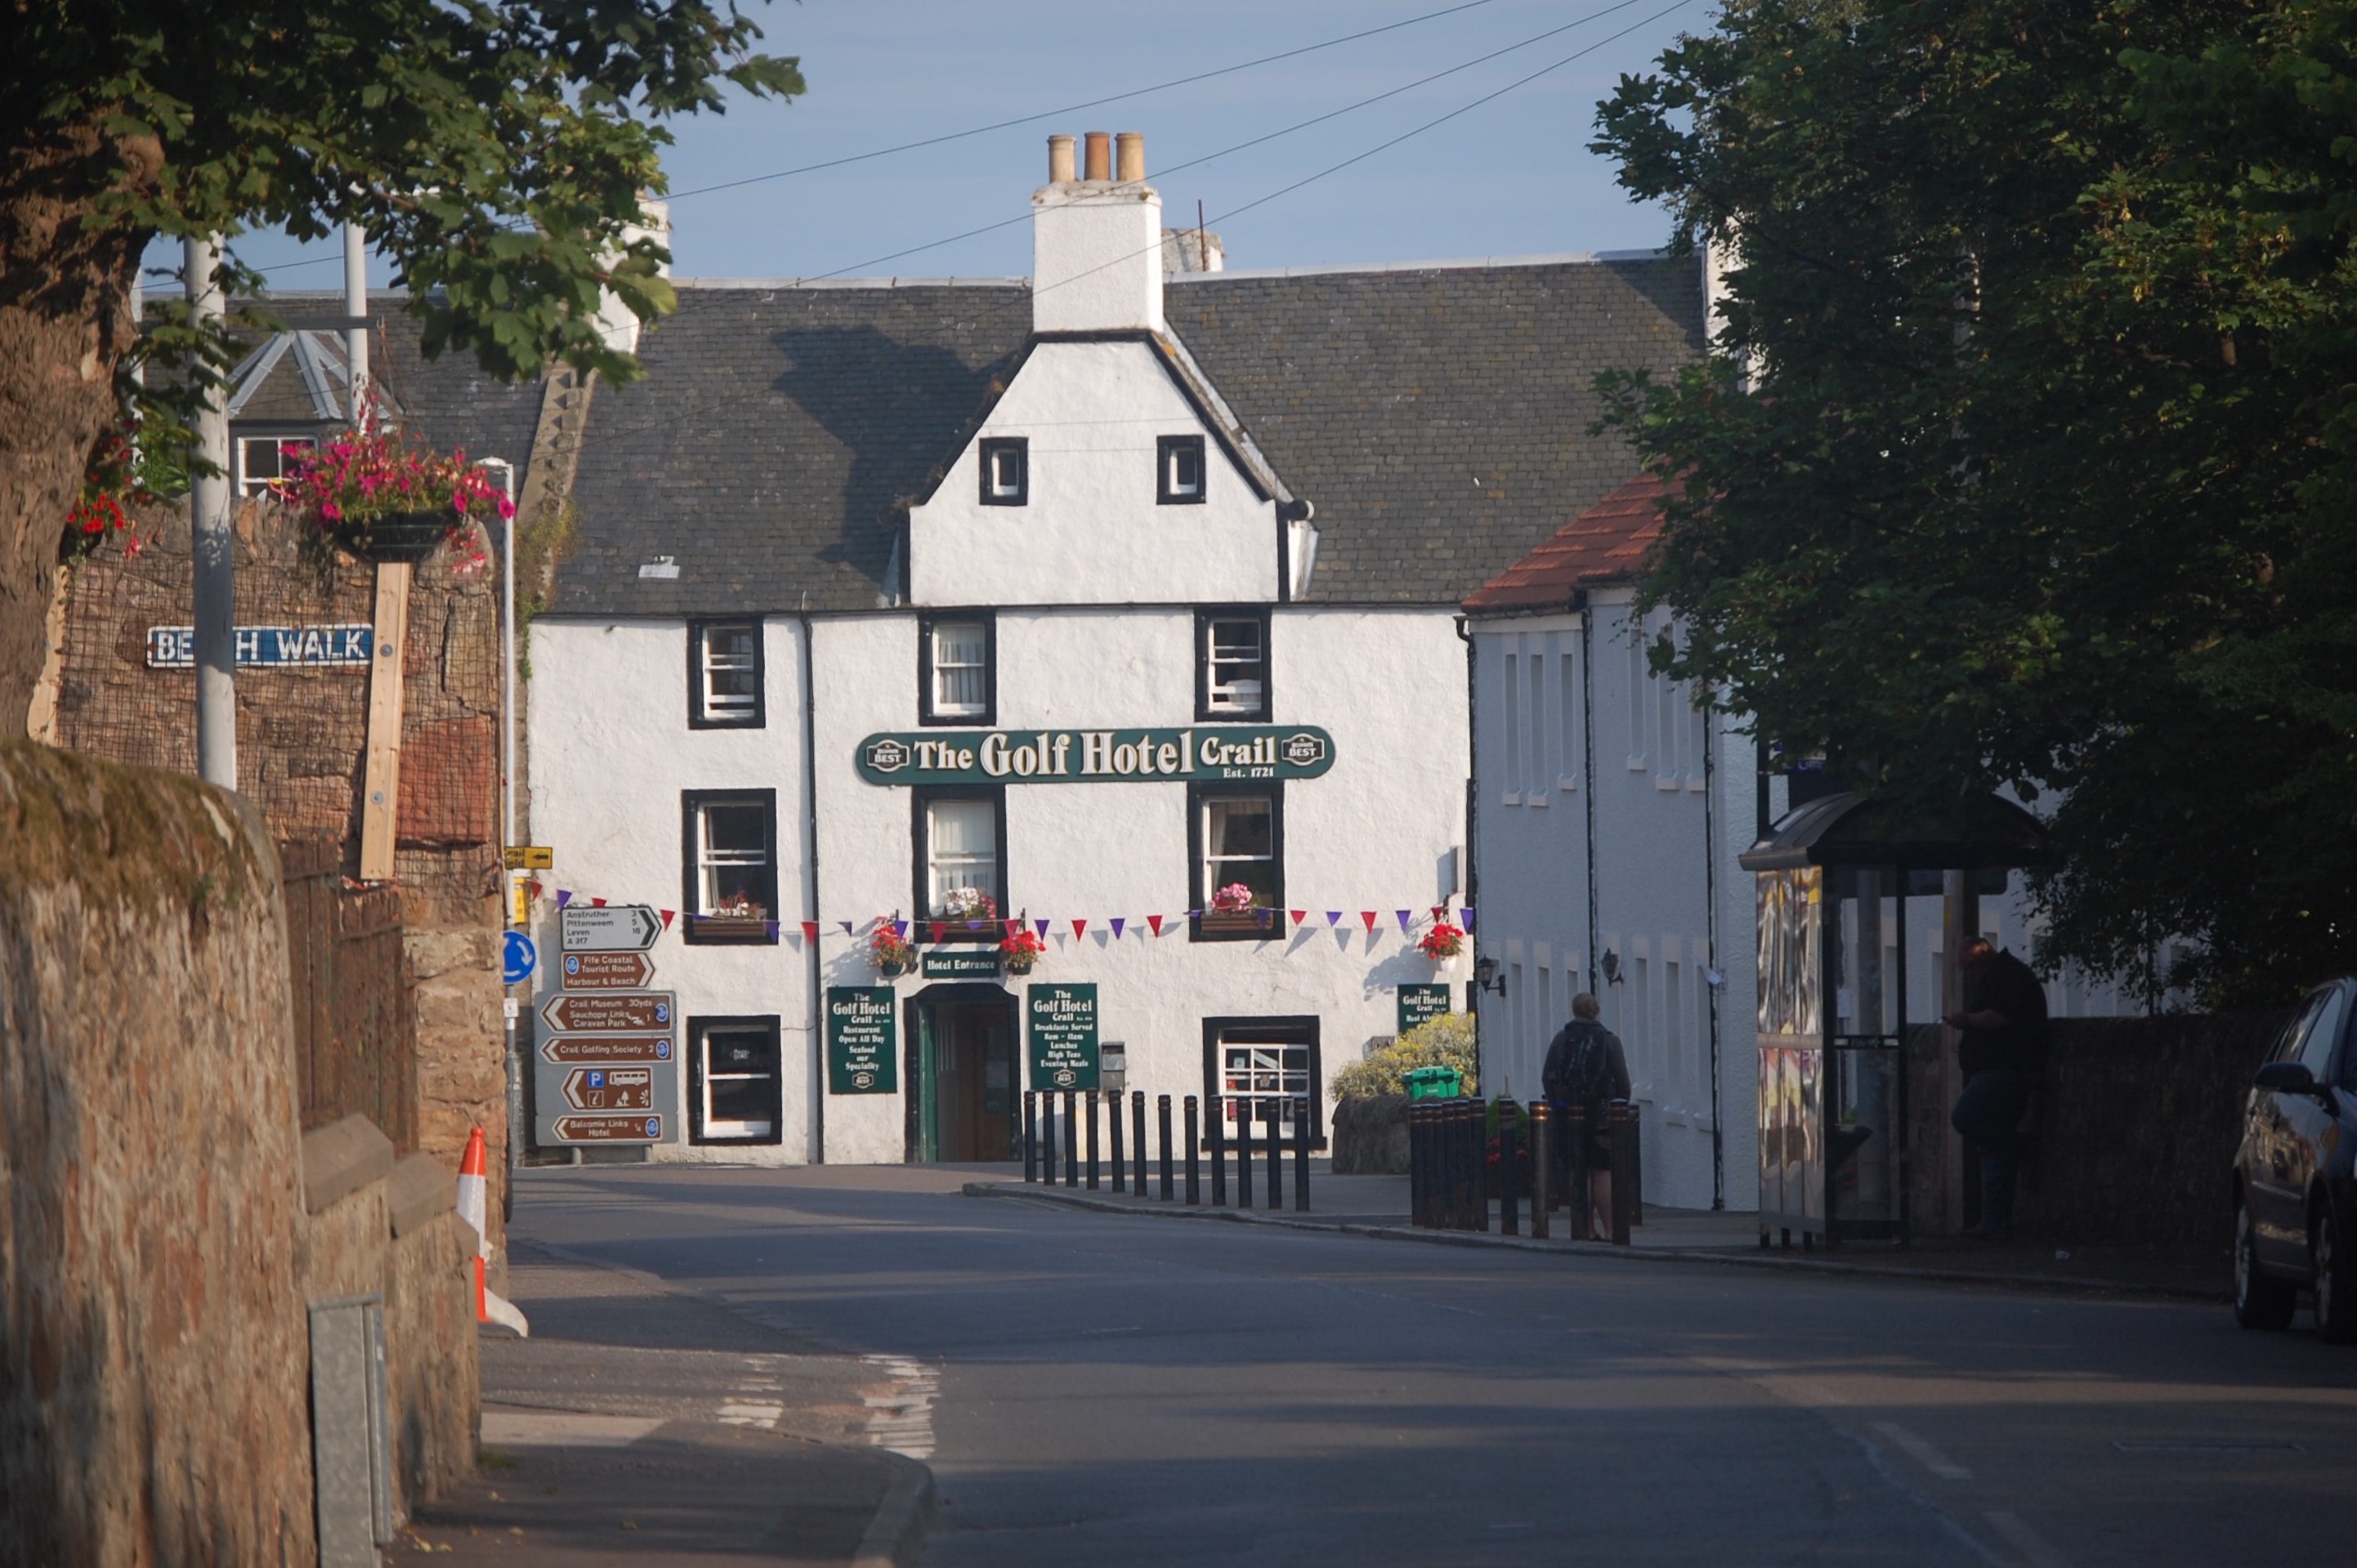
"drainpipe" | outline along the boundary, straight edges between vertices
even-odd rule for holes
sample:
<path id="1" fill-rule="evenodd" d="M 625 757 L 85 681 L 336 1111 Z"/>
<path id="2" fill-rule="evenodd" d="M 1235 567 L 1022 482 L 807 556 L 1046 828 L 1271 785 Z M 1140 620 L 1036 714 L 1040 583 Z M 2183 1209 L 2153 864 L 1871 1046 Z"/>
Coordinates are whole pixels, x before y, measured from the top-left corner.
<path id="1" fill-rule="evenodd" d="M 1570 607 L 1580 616 L 1583 746 L 1585 799 L 1587 964 L 1585 989 L 1593 993 L 1597 984 L 1598 899 L 1596 859 L 1597 839 L 1597 768 L 1595 759 L 1593 705 L 1592 610 L 1585 589 L 1575 591 Z"/>
<path id="2" fill-rule="evenodd" d="M 816 920 L 819 909 L 819 857 L 815 774 L 814 656 L 812 618 L 806 609 L 795 618 L 800 630 L 803 761 L 804 908 L 807 918 Z M 810 1040 L 813 1068 L 809 1085 L 811 1097 L 809 1163 L 825 1164 L 825 1131 L 824 1112 L 826 1082 L 823 1002 L 818 942 L 807 941 Z"/>
<path id="3" fill-rule="evenodd" d="M 1708 1001 L 1708 1045 L 1714 1212 L 1725 1209 L 1723 1133 L 1721 1123 L 1721 1032 L 1720 1004 L 1725 981 L 1720 964 L 1716 878 L 1717 849 L 1716 767 L 1717 731 L 1715 707 L 1706 705 L 1704 743 L 1705 809 L 1706 994 Z"/>
<path id="4" fill-rule="evenodd" d="M 1476 646 L 1469 631 L 1469 617 L 1461 613 L 1455 617 L 1455 631 L 1466 648 L 1467 712 L 1469 723 L 1468 776 L 1464 831 L 1463 905 L 1478 909 L 1478 859 L 1476 853 L 1478 817 L 1478 746 L 1473 725 L 1478 713 L 1476 677 Z M 1469 995 L 1468 1011 L 1476 1016 L 1475 1049 L 1475 1082 L 1482 1083 L 1481 1062 L 1483 1034 L 1478 1024 L 1480 991 L 1478 979 L 1475 991 Z M 1477 973 L 1483 929 L 1478 926 L 1473 935 Z"/>

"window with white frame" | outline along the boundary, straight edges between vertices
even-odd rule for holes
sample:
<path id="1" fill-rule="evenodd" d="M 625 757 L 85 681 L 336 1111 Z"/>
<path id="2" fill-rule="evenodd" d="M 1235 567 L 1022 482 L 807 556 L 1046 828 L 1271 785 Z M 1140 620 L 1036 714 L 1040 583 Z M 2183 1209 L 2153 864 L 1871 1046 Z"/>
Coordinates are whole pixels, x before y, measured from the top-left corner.
<path id="1" fill-rule="evenodd" d="M 986 506 L 1022 506 L 1028 504 L 1028 439 L 1020 437 L 985 438 L 979 443 L 980 503 Z"/>
<path id="2" fill-rule="evenodd" d="M 780 1034 L 778 1017 L 691 1018 L 687 1024 L 691 1047 L 690 1142 L 694 1144 L 776 1144 L 782 1140 L 782 1089 Z"/>
<path id="3" fill-rule="evenodd" d="M 1199 676 L 1198 718 L 1205 719 L 1261 718 L 1269 713 L 1268 663 L 1269 621 L 1264 612 L 1199 611 L 1198 616 Z"/>
<path id="4" fill-rule="evenodd" d="M 1194 933 L 1199 939 L 1264 935 L 1278 928 L 1275 918 L 1283 902 L 1281 795 L 1270 787 L 1195 786 L 1189 789 L 1193 816 L 1190 830 L 1195 863 L 1193 907 L 1198 912 Z"/>
<path id="5" fill-rule="evenodd" d="M 1157 441 L 1157 503 L 1162 504 L 1196 504 L 1204 501 L 1206 494 L 1206 460 L 1203 436 L 1160 436 Z"/>
<path id="6" fill-rule="evenodd" d="M 690 628 L 691 689 L 690 724 L 692 727 L 760 727 L 764 722 L 761 627 L 757 621 L 695 623 Z"/>
<path id="7" fill-rule="evenodd" d="M 238 484 L 240 495 L 253 497 L 274 492 L 293 476 L 316 447 L 316 439 L 307 435 L 242 436 L 238 442 Z"/>
<path id="8" fill-rule="evenodd" d="M 688 911 L 684 938 L 689 941 L 775 941 L 777 909 L 776 802 L 775 790 L 689 791 L 683 794 L 686 848 L 684 897 Z"/>
<path id="9" fill-rule="evenodd" d="M 1212 1019 L 1205 1021 L 1211 1092 L 1221 1096 L 1228 1139 L 1232 1142 L 1249 1120 L 1258 1139 L 1265 1139 L 1273 1127 L 1290 1142 L 1297 1118 L 1306 1113 L 1312 1144 L 1323 1142 L 1318 1118 L 1318 1037 L 1316 1019 Z"/>
<path id="10" fill-rule="evenodd" d="M 921 792 L 917 800 L 923 874 L 922 901 L 926 918 L 996 921 L 1003 910 L 1002 800 L 996 790 L 979 789 L 951 793 Z"/>
<path id="11" fill-rule="evenodd" d="M 922 625 L 922 719 L 928 723 L 990 723 L 996 700 L 992 668 L 993 624 L 980 615 L 930 618 Z"/>

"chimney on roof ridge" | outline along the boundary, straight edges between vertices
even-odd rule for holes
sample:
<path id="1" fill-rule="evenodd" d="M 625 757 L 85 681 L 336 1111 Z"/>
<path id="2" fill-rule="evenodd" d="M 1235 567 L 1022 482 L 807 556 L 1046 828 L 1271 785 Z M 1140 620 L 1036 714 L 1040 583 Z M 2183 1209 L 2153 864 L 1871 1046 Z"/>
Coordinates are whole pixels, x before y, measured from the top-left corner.
<path id="1" fill-rule="evenodd" d="M 1034 193 L 1034 328 L 1037 332 L 1162 331 L 1163 240 L 1160 195 L 1146 184 L 1143 136 L 1125 132 L 1118 138 L 1118 179 L 1114 178 L 1115 138 L 1098 131 L 1083 136 L 1083 178 L 1074 179 L 1073 138 L 1062 135 L 1049 137 L 1049 182 Z"/>

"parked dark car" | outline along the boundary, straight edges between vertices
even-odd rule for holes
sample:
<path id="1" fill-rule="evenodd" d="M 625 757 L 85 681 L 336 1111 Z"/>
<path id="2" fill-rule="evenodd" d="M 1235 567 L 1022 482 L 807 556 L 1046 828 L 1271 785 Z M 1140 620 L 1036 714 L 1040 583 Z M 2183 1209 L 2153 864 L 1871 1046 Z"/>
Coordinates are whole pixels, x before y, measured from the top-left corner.
<path id="1" fill-rule="evenodd" d="M 2300 1291 L 2310 1291 L 2319 1337 L 2337 1343 L 2357 1340 L 2357 1181 L 2352 1178 L 2352 1159 L 2357 1157 L 2357 978 L 2343 978 L 2311 993 L 2279 1036 L 2248 1093 L 2243 1133 L 2234 1162 L 2233 1274 L 2235 1318 L 2246 1328 L 2279 1329 L 2289 1326 Z"/>

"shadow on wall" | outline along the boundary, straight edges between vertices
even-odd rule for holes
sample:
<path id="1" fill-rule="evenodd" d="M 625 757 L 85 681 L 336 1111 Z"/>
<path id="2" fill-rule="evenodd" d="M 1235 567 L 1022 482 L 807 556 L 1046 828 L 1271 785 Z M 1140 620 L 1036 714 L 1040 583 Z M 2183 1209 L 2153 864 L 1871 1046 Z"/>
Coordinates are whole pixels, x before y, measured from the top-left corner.
<path id="1" fill-rule="evenodd" d="M 1014 367 L 1017 353 L 1002 353 L 986 362 L 970 365 L 943 347 L 903 345 L 873 327 L 785 331 L 774 338 L 787 367 L 772 384 L 838 443 L 849 458 L 848 471 L 830 483 L 821 475 L 797 476 L 793 490 L 811 481 L 816 494 L 835 488 L 843 497 L 841 537 L 822 549 L 821 559 L 849 564 L 884 586 L 894 539 L 895 505 L 920 496 L 975 426 Z M 787 459 L 800 466 L 811 458 L 797 453 Z"/>

